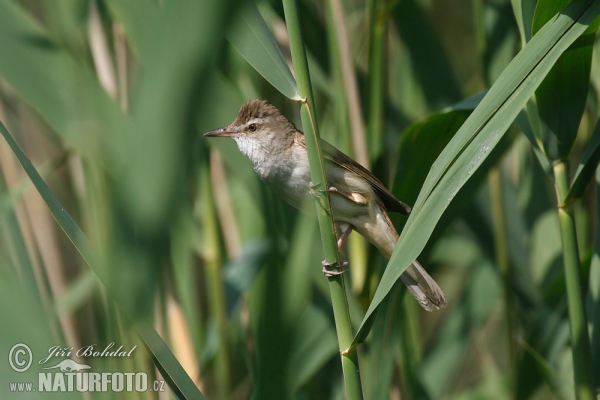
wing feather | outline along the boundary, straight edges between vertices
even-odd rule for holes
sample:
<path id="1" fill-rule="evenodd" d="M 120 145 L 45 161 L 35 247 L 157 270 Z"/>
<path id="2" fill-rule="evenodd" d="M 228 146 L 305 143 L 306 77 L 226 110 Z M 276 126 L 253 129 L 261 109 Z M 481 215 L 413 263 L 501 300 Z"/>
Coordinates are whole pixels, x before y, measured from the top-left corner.
<path id="1" fill-rule="evenodd" d="M 369 171 L 361 165 L 324 140 L 320 140 L 321 148 L 324 158 L 349 171 L 356 174 L 366 180 L 370 185 L 378 196 L 386 210 L 392 212 L 397 212 L 404 215 L 410 215 L 411 207 L 397 199 L 383 184 L 382 182 Z M 295 140 L 298 144 L 306 148 L 305 138 L 303 134 L 297 133 Z"/>

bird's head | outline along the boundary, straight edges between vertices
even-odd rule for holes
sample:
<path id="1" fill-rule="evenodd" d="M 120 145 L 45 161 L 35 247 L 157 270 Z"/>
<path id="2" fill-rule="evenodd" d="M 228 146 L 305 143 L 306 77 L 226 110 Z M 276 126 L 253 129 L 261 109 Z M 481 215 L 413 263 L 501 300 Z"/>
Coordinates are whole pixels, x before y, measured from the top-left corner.
<path id="1" fill-rule="evenodd" d="M 255 100 L 246 103 L 241 107 L 235 120 L 228 126 L 211 131 L 204 134 L 205 137 L 230 137 L 234 139 L 238 145 L 239 149 L 252 160 L 259 153 L 263 153 L 267 154 L 279 152 L 288 147 L 296 130 L 295 126 L 285 117 L 281 114 L 277 108 L 262 100 Z"/>

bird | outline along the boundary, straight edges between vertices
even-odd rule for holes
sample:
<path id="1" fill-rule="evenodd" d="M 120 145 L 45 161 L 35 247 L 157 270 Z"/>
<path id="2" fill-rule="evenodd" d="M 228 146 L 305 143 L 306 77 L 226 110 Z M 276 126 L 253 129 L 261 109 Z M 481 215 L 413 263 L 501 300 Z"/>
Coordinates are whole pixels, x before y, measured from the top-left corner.
<path id="1" fill-rule="evenodd" d="M 203 137 L 231 137 L 236 143 L 238 148 L 250 161 L 257 175 L 275 192 L 296 208 L 303 209 L 307 199 L 314 191 L 311 181 L 307 149 L 304 134 L 274 106 L 263 100 L 253 100 L 245 103 L 240 109 L 235 119 L 230 125 L 205 133 Z M 361 165 L 321 138 L 320 143 L 325 166 L 326 177 L 332 212 L 336 227 L 341 233 L 338 242 L 338 248 L 352 231 L 359 232 L 389 260 L 397 243 L 399 236 L 389 217 L 388 212 L 396 212 L 406 216 L 410 215 L 411 207 L 397 199 L 378 178 Z M 435 281 L 416 259 L 401 276 L 402 281 L 421 306 L 428 311 L 446 306 L 446 299 L 443 292 Z"/>

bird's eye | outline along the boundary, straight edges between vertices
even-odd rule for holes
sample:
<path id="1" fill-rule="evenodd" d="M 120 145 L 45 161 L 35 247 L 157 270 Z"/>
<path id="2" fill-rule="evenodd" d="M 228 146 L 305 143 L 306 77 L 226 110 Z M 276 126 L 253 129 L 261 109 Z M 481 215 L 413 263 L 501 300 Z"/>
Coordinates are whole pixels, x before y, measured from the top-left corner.
<path id="1" fill-rule="evenodd" d="M 253 123 L 249 125 L 248 128 L 251 132 L 255 132 L 257 128 L 257 124 Z"/>

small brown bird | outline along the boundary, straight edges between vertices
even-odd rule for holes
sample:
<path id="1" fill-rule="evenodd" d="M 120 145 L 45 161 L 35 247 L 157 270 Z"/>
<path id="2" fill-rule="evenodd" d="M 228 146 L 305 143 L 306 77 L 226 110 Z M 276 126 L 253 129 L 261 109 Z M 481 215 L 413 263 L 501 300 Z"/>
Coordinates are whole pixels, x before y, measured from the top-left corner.
<path id="1" fill-rule="evenodd" d="M 257 174 L 276 192 L 282 194 L 285 200 L 295 207 L 301 209 L 311 190 L 311 181 L 307 150 L 304 136 L 278 109 L 264 101 L 256 100 L 243 105 L 234 121 L 229 126 L 206 133 L 205 137 L 230 137 L 235 140 L 240 151 L 249 158 Z M 352 230 L 356 230 L 377 248 L 389 260 L 399 237 L 386 212 L 398 212 L 407 216 L 411 210 L 409 206 L 395 198 L 375 176 L 359 164 L 327 142 L 321 139 L 321 147 L 325 164 L 328 188 L 335 223 L 342 233 L 338 241 L 339 247 Z M 401 276 L 402 280 L 419 303 L 426 311 L 446 306 L 446 301 L 443 292 L 418 262 L 414 261 Z"/>

